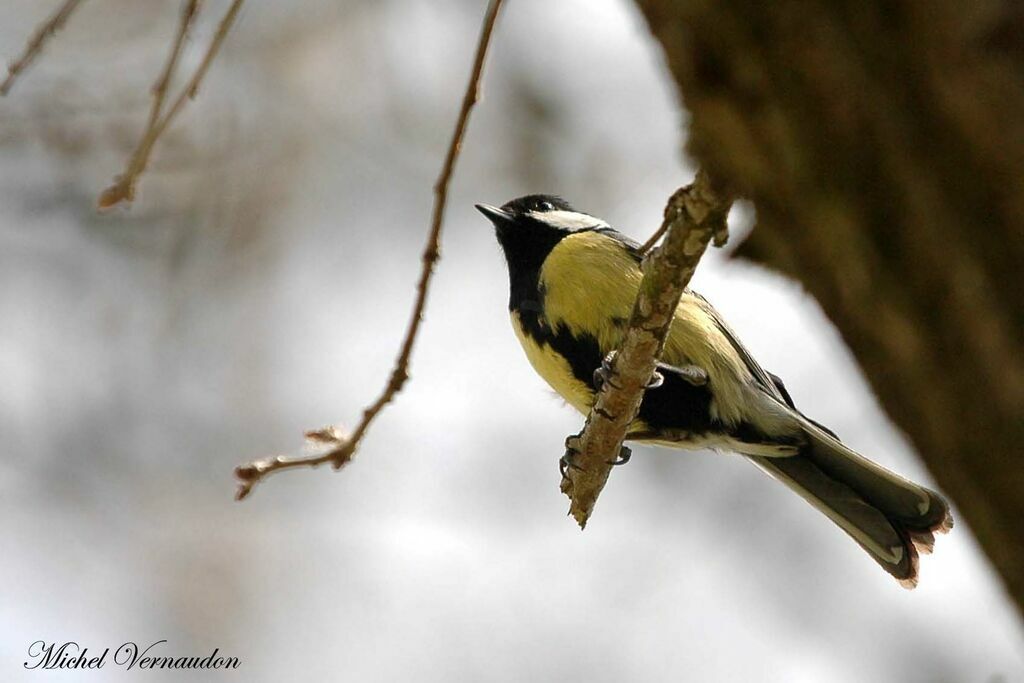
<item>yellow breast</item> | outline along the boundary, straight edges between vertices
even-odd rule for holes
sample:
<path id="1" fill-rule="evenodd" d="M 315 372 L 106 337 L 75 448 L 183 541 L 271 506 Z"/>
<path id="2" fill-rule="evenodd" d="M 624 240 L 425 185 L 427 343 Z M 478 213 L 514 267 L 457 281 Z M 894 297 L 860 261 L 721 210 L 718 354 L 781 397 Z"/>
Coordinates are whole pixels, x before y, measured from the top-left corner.
<path id="1" fill-rule="evenodd" d="M 511 317 L 513 329 L 535 371 L 561 396 L 571 405 L 583 414 L 589 413 L 594 401 L 594 395 L 589 386 L 575 378 L 570 365 L 566 359 L 555 352 L 547 344 L 540 344 L 524 332 L 517 312 L 512 312 Z"/>
<path id="2" fill-rule="evenodd" d="M 564 238 L 549 254 L 540 272 L 540 284 L 543 291 L 544 315 L 551 326 L 563 325 L 574 335 L 588 334 L 595 337 L 604 355 L 620 345 L 623 329 L 629 318 L 642 278 L 642 273 L 632 257 L 610 237 L 593 231 L 585 231 Z"/>
<path id="3" fill-rule="evenodd" d="M 619 346 L 642 279 L 642 272 L 633 257 L 612 237 L 592 230 L 565 237 L 549 254 L 540 272 L 544 315 L 547 325 L 553 329 L 563 326 L 575 336 L 587 334 L 597 339 L 603 356 Z M 686 292 L 680 302 L 661 358 L 670 365 L 694 364 L 708 371 L 714 397 L 712 408 L 718 418 L 729 423 L 739 421 L 745 411 L 746 398 L 742 389 L 751 375 L 712 317 L 704 301 Z M 574 407 L 586 413 L 593 403 L 593 395 L 587 386 L 574 378 L 567 361 L 527 336 L 514 318 L 516 332 L 532 365 L 545 380 Z"/>

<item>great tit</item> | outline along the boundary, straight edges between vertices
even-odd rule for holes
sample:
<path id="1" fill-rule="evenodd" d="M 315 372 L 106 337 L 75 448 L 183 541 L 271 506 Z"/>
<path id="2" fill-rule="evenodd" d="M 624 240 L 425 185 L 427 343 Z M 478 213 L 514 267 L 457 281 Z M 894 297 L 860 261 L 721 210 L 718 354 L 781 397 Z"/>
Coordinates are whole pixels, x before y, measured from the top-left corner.
<path id="1" fill-rule="evenodd" d="M 679 448 L 729 450 L 743 455 L 830 518 L 906 588 L 917 585 L 918 553 L 932 551 L 935 531 L 946 532 L 953 526 L 948 504 L 942 497 L 877 465 L 843 444 L 833 432 L 800 413 L 781 380 L 758 364 L 706 299 L 688 289 L 678 305 L 658 368 L 660 384 L 648 388 L 627 439 Z M 560 197 L 530 194 L 497 207 L 481 204 L 476 206 L 493 224 L 507 262 L 510 286 L 509 307 L 513 329 L 534 369 L 564 399 L 583 414 L 589 413 L 599 387 L 603 360 L 621 343 L 642 277 L 639 245 L 598 218 L 576 210 Z"/>

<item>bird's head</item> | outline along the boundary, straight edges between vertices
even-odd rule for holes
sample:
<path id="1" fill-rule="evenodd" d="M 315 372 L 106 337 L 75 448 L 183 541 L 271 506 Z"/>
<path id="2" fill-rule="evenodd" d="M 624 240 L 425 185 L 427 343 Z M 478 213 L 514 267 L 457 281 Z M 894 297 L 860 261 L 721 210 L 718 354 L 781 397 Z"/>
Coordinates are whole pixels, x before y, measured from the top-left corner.
<path id="1" fill-rule="evenodd" d="M 498 241 L 504 250 L 510 268 L 537 268 L 553 247 L 565 237 L 576 232 L 609 227 L 606 222 L 593 216 L 577 211 L 562 198 L 552 195 L 535 194 L 521 197 L 508 202 L 500 207 L 477 203 L 476 208 L 493 223 Z"/>

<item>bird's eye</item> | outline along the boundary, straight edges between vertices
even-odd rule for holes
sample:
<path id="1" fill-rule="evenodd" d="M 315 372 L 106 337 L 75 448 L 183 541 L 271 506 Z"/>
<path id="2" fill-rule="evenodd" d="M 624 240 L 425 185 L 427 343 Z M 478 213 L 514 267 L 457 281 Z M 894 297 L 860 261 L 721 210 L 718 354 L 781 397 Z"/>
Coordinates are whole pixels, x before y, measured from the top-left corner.
<path id="1" fill-rule="evenodd" d="M 543 212 L 550 211 L 554 209 L 554 207 L 552 203 L 548 201 L 541 201 L 536 205 L 537 210 Z"/>

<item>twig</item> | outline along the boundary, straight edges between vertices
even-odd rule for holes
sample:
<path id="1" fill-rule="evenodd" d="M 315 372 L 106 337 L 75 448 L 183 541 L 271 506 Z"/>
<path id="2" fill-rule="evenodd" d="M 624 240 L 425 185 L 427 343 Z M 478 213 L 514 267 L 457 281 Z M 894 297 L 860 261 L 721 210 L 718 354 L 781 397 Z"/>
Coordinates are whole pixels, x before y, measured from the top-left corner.
<path id="1" fill-rule="evenodd" d="M 165 65 L 151 91 L 153 99 L 147 126 L 147 130 L 154 128 L 159 121 L 168 88 L 173 78 L 190 29 L 200 8 L 200 0 L 185 0 L 182 10 L 177 32 Z"/>
<path id="2" fill-rule="evenodd" d="M 99 210 L 109 209 L 122 202 L 131 202 L 134 198 L 136 184 L 140 175 L 144 172 L 154 145 L 180 111 L 188 99 L 194 99 L 201 83 L 222 45 L 240 10 L 244 0 L 233 0 L 219 24 L 215 34 L 203 58 L 190 79 L 182 88 L 173 103 L 162 117 L 153 113 L 162 103 L 171 77 L 176 66 L 181 48 L 198 8 L 193 0 L 186 0 L 178 33 L 167 64 L 154 88 L 154 102 L 148 124 L 123 173 L 117 176 L 114 183 L 100 194 L 97 203 Z"/>
<path id="3" fill-rule="evenodd" d="M 658 229 L 640 248 L 639 251 L 642 255 L 646 255 L 654 246 L 663 235 L 664 235 L 668 228 L 668 222 L 664 220 L 662 224 Z"/>
<path id="4" fill-rule="evenodd" d="M 681 296 L 709 242 L 722 245 L 727 237 L 726 219 L 731 203 L 731 197 L 714 186 L 705 172 L 699 170 L 694 183 L 677 191 L 667 203 L 661 232 L 668 232 L 664 244 L 645 259 L 644 274 L 623 342 L 612 363 L 611 375 L 603 384 L 581 434 L 569 438 L 575 451 L 574 466 L 567 469 L 561 490 L 571 499 L 570 512 L 583 529 L 611 472 L 612 463 L 618 456 L 630 424 L 638 412 L 646 387 L 651 379 Z"/>
<path id="5" fill-rule="evenodd" d="M 39 26 L 28 41 L 22 55 L 8 66 L 8 74 L 0 85 L 0 97 L 8 93 L 19 74 L 25 70 L 35 59 L 41 51 L 48 39 L 61 29 L 76 8 L 82 0 L 66 0 L 58 10 Z"/>
<path id="6" fill-rule="evenodd" d="M 363 411 L 362 418 L 350 436 L 333 427 L 305 434 L 309 440 L 329 446 L 327 451 L 317 455 L 304 457 L 278 456 L 241 465 L 234 470 L 239 482 L 236 500 L 243 500 L 264 477 L 275 472 L 302 467 L 313 467 L 330 462 L 336 471 L 350 461 L 373 420 L 403 387 L 409 376 L 410 358 L 422 321 L 434 267 L 440 256 L 439 247 L 449 183 L 459 154 L 471 111 L 479 98 L 483 70 L 494 26 L 504 0 L 491 0 L 484 18 L 469 81 L 441 172 L 434 186 L 434 202 L 430 229 L 426 245 L 421 258 L 422 266 L 411 318 L 394 367 L 385 388 L 376 400 Z"/>

